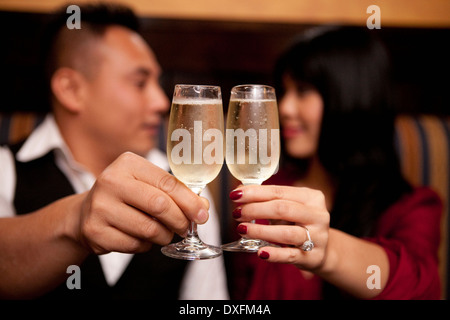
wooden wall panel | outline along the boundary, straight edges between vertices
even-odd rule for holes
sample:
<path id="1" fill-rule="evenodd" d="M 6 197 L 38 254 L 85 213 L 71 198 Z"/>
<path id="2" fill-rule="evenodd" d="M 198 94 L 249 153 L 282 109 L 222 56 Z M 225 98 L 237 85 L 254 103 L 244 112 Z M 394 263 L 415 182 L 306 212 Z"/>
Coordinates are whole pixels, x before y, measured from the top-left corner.
<path id="1" fill-rule="evenodd" d="M 365 13 L 369 5 L 379 5 L 381 12 L 382 26 L 433 27 L 450 27 L 450 1 L 446 0 L 282 0 L 278 1 L 268 0 L 194 0 L 190 1 L 180 0 L 122 0 L 117 2 L 127 3 L 131 6 L 140 14 L 147 17 L 175 19 L 191 19 L 258 22 L 299 23 L 333 23 L 365 25 L 369 14 Z M 68 2 L 64 0 L 0 0 L 0 10 L 10 10 L 38 12 L 47 12 L 59 6 Z M 86 2 L 87 0 L 77 1 Z"/>

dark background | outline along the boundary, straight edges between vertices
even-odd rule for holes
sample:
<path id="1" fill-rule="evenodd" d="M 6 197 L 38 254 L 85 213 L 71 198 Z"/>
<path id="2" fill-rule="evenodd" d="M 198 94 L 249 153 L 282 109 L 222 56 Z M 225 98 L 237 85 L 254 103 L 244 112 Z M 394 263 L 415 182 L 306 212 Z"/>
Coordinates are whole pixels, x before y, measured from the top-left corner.
<path id="1" fill-rule="evenodd" d="M 144 36 L 154 50 L 165 73 L 162 79 L 162 86 L 171 97 L 174 83 L 216 84 L 222 87 L 225 110 L 232 85 L 247 83 L 258 83 L 271 84 L 274 60 L 293 40 L 299 34 L 314 25 L 267 23 L 179 20 L 142 18 Z M 450 45 L 450 29 L 384 27 L 371 32 L 378 32 L 392 54 L 394 70 L 393 100 L 398 111 L 411 114 L 420 113 L 443 115 L 450 115 Z M 49 107 L 40 88 L 42 80 L 39 76 L 38 56 L 41 30 L 43 25 L 48 18 L 48 14 L 0 11 L 0 91 L 1 95 L 0 112 L 25 111 L 45 112 Z"/>

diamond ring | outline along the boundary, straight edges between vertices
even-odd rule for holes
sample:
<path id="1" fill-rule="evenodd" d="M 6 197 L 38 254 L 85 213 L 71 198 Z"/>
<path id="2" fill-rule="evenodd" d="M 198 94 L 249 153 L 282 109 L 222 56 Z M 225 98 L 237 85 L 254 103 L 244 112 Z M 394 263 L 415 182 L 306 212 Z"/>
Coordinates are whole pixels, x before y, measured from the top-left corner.
<path id="1" fill-rule="evenodd" d="M 314 243 L 311 239 L 309 231 L 306 227 L 304 229 L 306 230 L 307 236 L 308 239 L 299 247 L 304 251 L 311 251 L 314 247 Z"/>

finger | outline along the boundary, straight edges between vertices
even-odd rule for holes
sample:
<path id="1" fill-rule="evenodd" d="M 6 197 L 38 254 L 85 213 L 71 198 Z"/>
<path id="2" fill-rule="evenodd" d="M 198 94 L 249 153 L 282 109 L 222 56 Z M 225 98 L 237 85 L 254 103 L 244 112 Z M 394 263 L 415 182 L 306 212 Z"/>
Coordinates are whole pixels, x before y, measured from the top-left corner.
<path id="1" fill-rule="evenodd" d="M 189 225 L 189 220 L 170 196 L 158 189 L 143 182 L 136 180 L 123 181 L 122 187 L 121 198 L 126 204 L 142 211 L 158 220 L 169 229 L 181 235 L 186 231 Z M 144 227 L 149 225 L 142 220 L 144 219 L 138 219 L 142 222 Z"/>
<path id="2" fill-rule="evenodd" d="M 160 190 L 168 195 L 188 218 L 193 221 L 199 223 L 204 223 L 207 221 L 208 217 L 207 209 L 201 199 L 181 182 L 165 171 L 149 162 L 144 158 L 129 152 L 126 152 L 119 157 L 114 163 L 112 167 L 119 166 L 119 168 L 124 167 L 125 170 L 131 174 L 134 179 L 141 181 Z M 144 198 L 141 200 L 136 200 L 145 207 L 148 199 Z"/>
<path id="3" fill-rule="evenodd" d="M 264 225 L 253 223 L 243 223 L 237 226 L 237 231 L 242 235 L 247 236 L 245 237 L 265 240 L 270 242 L 288 245 L 298 246 L 302 244 L 307 240 L 308 240 L 306 232 L 304 228 L 296 225 Z"/>
<path id="4" fill-rule="evenodd" d="M 201 201 L 203 202 L 207 209 L 208 211 L 210 207 L 209 199 L 208 201 L 208 199 L 204 197 L 200 197 Z"/>
<path id="5" fill-rule="evenodd" d="M 323 193 L 320 191 L 308 188 L 300 187 L 269 185 L 258 186 L 254 185 L 250 185 L 237 188 L 230 193 L 230 198 L 237 203 L 258 202 L 281 199 L 294 201 L 310 205 L 320 206 L 321 208 L 325 206 L 325 199 Z"/>
<path id="6" fill-rule="evenodd" d="M 297 248 L 287 247 L 280 248 L 280 247 L 263 247 L 258 250 L 257 254 L 260 258 L 271 262 L 282 263 L 287 263 L 292 264 L 301 265 L 307 256 L 310 255 L 310 252 L 305 252 Z"/>
<path id="7" fill-rule="evenodd" d="M 173 237 L 173 232 L 170 230 L 163 224 L 159 221 L 149 216 L 143 212 L 135 208 L 122 204 L 115 207 L 109 214 L 107 223 L 111 226 L 133 237 L 149 242 L 160 244 L 167 244 Z"/>
<path id="8" fill-rule="evenodd" d="M 319 210 L 314 207 L 310 207 L 298 202 L 286 200 L 271 200 L 273 201 L 251 203 L 245 204 L 235 209 L 233 217 L 237 217 L 237 221 L 248 221 L 260 219 L 281 220 L 302 224 L 306 224 L 321 223 L 323 216 Z M 240 214 L 234 214 L 237 210 Z"/>
<path id="9" fill-rule="evenodd" d="M 93 237 L 87 236 L 88 240 L 88 244 L 94 253 L 98 255 L 107 253 L 111 252 L 134 253 L 143 252 L 147 251 L 151 248 L 152 244 L 151 242 L 136 238 L 129 235 L 115 228 L 110 226 L 110 227 L 103 228 L 95 234 L 97 236 Z"/>

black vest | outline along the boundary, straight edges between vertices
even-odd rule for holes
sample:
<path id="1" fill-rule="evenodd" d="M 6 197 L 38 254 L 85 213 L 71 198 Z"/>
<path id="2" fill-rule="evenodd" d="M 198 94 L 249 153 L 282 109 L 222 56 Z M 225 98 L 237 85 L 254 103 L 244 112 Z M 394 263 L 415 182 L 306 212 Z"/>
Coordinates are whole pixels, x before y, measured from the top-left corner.
<path id="1" fill-rule="evenodd" d="M 129 299 L 177 299 L 181 282 L 187 265 L 186 261 L 168 258 L 161 253 L 159 245 L 153 245 L 151 250 L 145 253 L 135 254 L 121 277 L 113 287 L 109 286 L 105 280 L 98 256 L 90 254 L 81 266 L 81 289 L 68 289 L 65 282 L 53 291 L 43 296 L 42 298 L 64 299 L 118 299 L 122 298 Z M 17 214 L 23 214 L 31 212 L 59 199 L 74 193 L 73 188 L 68 180 L 55 163 L 53 151 L 38 159 L 24 163 L 15 160 L 16 174 L 16 186 L 14 204 Z M 10 147 L 15 157 L 22 144 Z M 71 276 L 70 272 L 67 276 Z"/>

